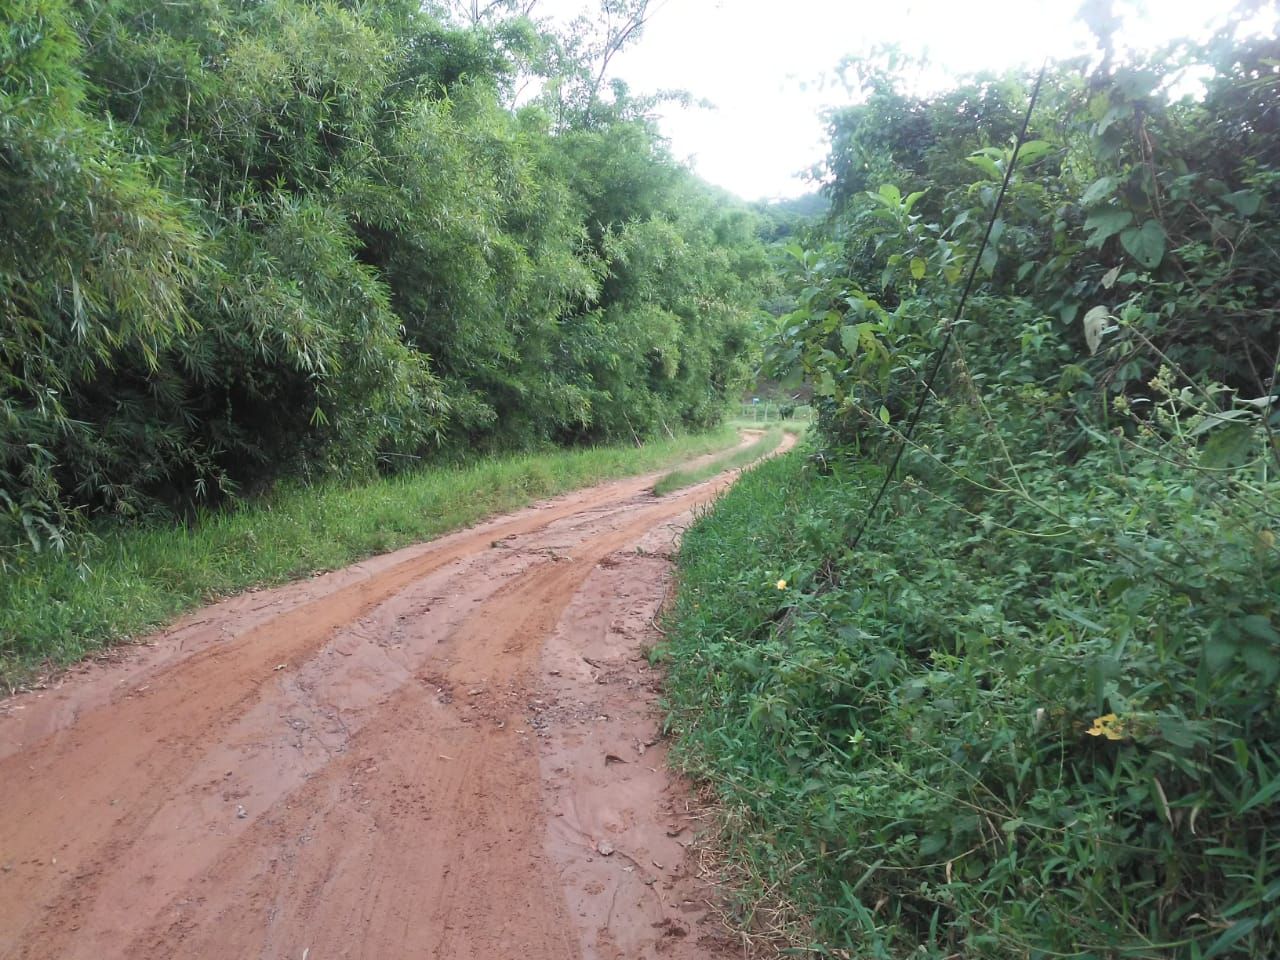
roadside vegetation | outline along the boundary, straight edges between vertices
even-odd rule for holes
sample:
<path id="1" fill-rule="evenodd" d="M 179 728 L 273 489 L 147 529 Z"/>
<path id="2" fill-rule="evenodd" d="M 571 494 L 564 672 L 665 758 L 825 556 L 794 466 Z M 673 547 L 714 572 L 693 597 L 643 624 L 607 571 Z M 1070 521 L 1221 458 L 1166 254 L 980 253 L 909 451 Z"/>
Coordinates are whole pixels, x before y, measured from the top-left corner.
<path id="1" fill-rule="evenodd" d="M 794 427 L 786 429 L 775 426 L 763 431 L 761 435 L 745 446 L 727 453 L 699 466 L 678 469 L 664 476 L 655 484 L 654 493 L 658 496 L 664 496 L 675 491 L 701 482 L 726 471 L 743 468 L 773 453 L 781 444 L 786 434 L 799 434 L 802 428 Z M 750 429 L 749 425 L 738 423 L 739 428 Z"/>
<path id="2" fill-rule="evenodd" d="M 0 678 L 20 677 L 149 629 L 212 597 L 330 569 L 598 480 L 664 468 L 734 442 L 722 416 L 753 376 L 763 395 L 739 410 L 767 431 L 755 444 L 657 483 L 661 494 L 772 453 L 798 417 L 812 449 L 759 464 L 686 535 L 666 657 L 675 758 L 721 797 L 724 850 L 747 879 L 742 908 L 802 954 L 870 960 L 1236 960 L 1280 954 L 1280 38 L 1256 31 L 1265 3 L 1244 0 L 1217 36 L 1137 56 L 1107 0 L 1083 4 L 1098 55 L 1048 67 L 1033 105 L 1027 76 L 975 76 L 937 94 L 912 93 L 916 66 L 892 51 L 841 65 L 855 105 L 831 112 L 821 195 L 754 210 L 699 180 L 672 158 L 652 119 L 660 102 L 607 79 L 610 62 L 643 34 L 651 0 L 608 0 L 560 31 L 532 16 L 529 0 L 334 2 L 315 0 L 10 0 L 0 22 Z"/>
<path id="3" fill-rule="evenodd" d="M 53 550 L 84 566 L 75 541 L 84 524 L 186 516 L 260 495 L 277 483 L 369 478 L 467 454 L 640 440 L 714 426 L 750 371 L 767 264 L 754 213 L 673 161 L 650 116 L 659 99 L 635 96 L 607 76 L 611 58 L 643 34 L 649 0 L 612 0 L 560 31 L 526 15 L 532 4 L 388 0 L 379 3 L 104 0 L 14 0 L 0 16 L 0 497 L 0 574 L 19 577 L 33 553 Z"/>
<path id="4" fill-rule="evenodd" d="M 865 102 L 832 115 L 826 180 L 832 215 L 779 253 L 793 296 L 768 348 L 775 376 L 809 380 L 820 412 L 810 457 L 793 453 L 752 469 L 683 539 L 680 589 L 664 654 L 671 666 L 669 708 L 679 761 L 720 795 L 725 852 L 748 878 L 743 917 L 809 956 L 867 958 L 1254 958 L 1280 955 L 1280 424 L 1276 383 L 1280 346 L 1280 44 L 1232 27 L 1202 45 L 1189 43 L 1122 66 L 1112 57 L 1114 20 L 1096 18 L 1102 63 L 1051 66 L 987 245 L 981 246 L 1031 93 L 1027 77 L 977 77 L 937 96 L 912 96 L 887 61 L 848 65 Z M 976 265 L 978 283 L 960 325 L 953 324 L 966 274 Z M 1204 82 L 1194 97 L 1171 94 L 1188 75 Z M 877 509 L 872 505 L 900 449 L 904 454 Z"/>
<path id="5" fill-rule="evenodd" d="M 659 469 L 734 445 L 739 435 L 727 426 L 716 430 L 666 440 L 574 450 L 487 457 L 459 465 L 425 468 L 359 484 L 334 480 L 309 485 L 287 484 L 237 511 L 210 512 L 182 525 L 160 522 L 108 529 L 85 542 L 78 564 L 50 552 L 31 558 L 18 576 L 0 578 L 0 679 L 12 686 L 41 667 L 67 664 L 109 643 L 137 636 L 200 604 L 251 587 L 284 582 L 427 539 L 556 494 L 608 480 Z"/>
<path id="6" fill-rule="evenodd" d="M 16 0 L 0 16 L 0 511 L 0 665 L 66 662 L 105 641 L 137 632 L 207 597 L 332 566 L 597 477 L 666 465 L 724 439 L 673 440 L 717 427 L 758 360 L 762 291 L 773 283 L 755 213 L 674 162 L 651 117 L 661 98 L 636 96 L 607 77 L 609 61 L 643 34 L 649 0 L 612 0 L 561 29 L 528 15 L 533 4 L 395 1 L 372 4 L 221 0 L 159 5 L 148 0 Z M 557 458 L 547 450 L 626 445 Z"/>

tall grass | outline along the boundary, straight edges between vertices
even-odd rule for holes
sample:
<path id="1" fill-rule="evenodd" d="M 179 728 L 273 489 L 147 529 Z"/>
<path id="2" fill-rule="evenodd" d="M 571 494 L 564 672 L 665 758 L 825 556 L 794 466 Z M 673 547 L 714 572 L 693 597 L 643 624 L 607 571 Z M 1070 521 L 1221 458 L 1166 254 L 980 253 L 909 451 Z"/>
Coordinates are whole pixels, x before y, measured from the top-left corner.
<path id="1" fill-rule="evenodd" d="M 280 583 L 436 536 L 539 499 L 610 479 L 658 469 L 730 446 L 737 436 L 730 427 L 636 447 L 616 446 L 485 459 L 461 466 L 433 468 L 359 484 L 326 483 L 313 486 L 289 486 L 233 512 L 210 513 L 189 526 L 170 524 L 100 529 L 76 558 L 44 553 L 0 574 L 0 679 L 11 686 L 40 666 L 68 664 L 99 648 L 147 631 L 206 601 L 259 585 Z"/>
<path id="2" fill-rule="evenodd" d="M 654 493 L 658 496 L 664 496 L 675 491 L 701 482 L 722 472 L 746 466 L 768 455 L 778 448 L 786 432 L 796 433 L 802 430 L 800 426 L 784 428 L 774 426 L 749 445 L 729 452 L 706 464 L 674 471 L 666 475 L 655 484 Z"/>
<path id="3" fill-rule="evenodd" d="M 835 456 L 820 469 L 795 454 L 772 459 L 749 472 L 684 534 L 680 554 L 680 585 L 660 655 L 670 664 L 667 706 L 677 764 L 714 787 L 722 803 L 721 842 L 742 883 L 745 915 L 793 921 L 798 954 L 866 960 L 1006 960 L 1010 958 L 1233 960 L 1280 957 L 1280 710 L 1279 554 L 1273 524 L 1257 506 L 1276 502 L 1280 486 L 1258 477 L 1251 502 L 1143 452 L 1137 471 L 1111 474 L 1120 446 L 1085 451 L 1067 471 L 1058 457 L 1020 457 L 1016 492 L 974 483 L 975 465 L 993 461 L 978 429 L 959 441 L 932 423 L 923 428 L 928 443 L 949 453 L 943 469 L 912 450 L 886 507 L 853 550 L 848 544 L 884 478 L 874 457 Z M 1026 416 L 1021 436 L 1004 419 L 999 443 L 1020 452 L 1038 440 L 1041 420 Z M 1066 519 L 1056 527 L 1041 520 L 1047 509 Z"/>

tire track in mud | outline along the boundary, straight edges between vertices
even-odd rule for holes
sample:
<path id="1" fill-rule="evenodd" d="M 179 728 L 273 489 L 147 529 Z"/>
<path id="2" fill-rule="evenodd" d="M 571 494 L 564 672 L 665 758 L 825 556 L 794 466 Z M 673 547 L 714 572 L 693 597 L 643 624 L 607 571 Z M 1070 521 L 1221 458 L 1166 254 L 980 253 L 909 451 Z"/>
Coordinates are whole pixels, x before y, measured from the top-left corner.
<path id="1" fill-rule="evenodd" d="M 653 476 L 594 487 L 323 578 L 208 607 L 157 641 L 157 653 L 66 684 L 56 695 L 15 698 L 0 725 L 0 958 L 165 957 L 571 958 L 724 955 L 714 924 L 704 919 L 706 893 L 672 836 L 681 788 L 666 774 L 651 715 L 656 679 L 635 655 L 661 599 L 670 563 L 642 544 L 674 540 L 694 509 L 729 481 L 726 476 L 661 500 L 648 495 Z"/>

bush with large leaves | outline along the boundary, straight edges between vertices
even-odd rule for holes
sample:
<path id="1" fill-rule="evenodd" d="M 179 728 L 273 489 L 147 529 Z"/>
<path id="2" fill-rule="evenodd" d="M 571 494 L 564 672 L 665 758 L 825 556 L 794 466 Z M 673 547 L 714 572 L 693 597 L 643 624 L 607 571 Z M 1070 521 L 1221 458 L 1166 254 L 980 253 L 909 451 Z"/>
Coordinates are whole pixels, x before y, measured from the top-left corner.
<path id="1" fill-rule="evenodd" d="M 808 914 L 813 942 L 826 954 L 874 957 L 1261 957 L 1280 950 L 1280 875 L 1275 798 L 1280 795 L 1280 608 L 1277 295 L 1279 291 L 1277 40 L 1228 32 L 1204 45 L 1183 44 L 1154 61 L 1083 77 L 1069 66 L 1051 68 L 987 250 L 979 249 L 1026 101 L 1008 81 L 985 77 L 938 97 L 907 97 L 876 71 L 866 104 L 834 116 L 830 176 L 836 210 L 822 243 L 784 249 L 797 309 L 781 317 L 769 352 L 780 373 L 809 376 L 822 399 L 827 476 L 782 462 L 748 479 L 689 537 L 674 652 L 674 716 L 689 764 L 719 784 L 732 809 L 729 838 L 756 874 Z M 975 258 L 979 283 L 937 378 L 925 384 Z M 1170 101 L 1167 86 L 1188 66 L 1207 77 L 1205 96 Z M 886 469 L 905 444 L 899 473 L 853 549 Z M 902 434 L 923 391 L 926 411 L 910 443 Z"/>

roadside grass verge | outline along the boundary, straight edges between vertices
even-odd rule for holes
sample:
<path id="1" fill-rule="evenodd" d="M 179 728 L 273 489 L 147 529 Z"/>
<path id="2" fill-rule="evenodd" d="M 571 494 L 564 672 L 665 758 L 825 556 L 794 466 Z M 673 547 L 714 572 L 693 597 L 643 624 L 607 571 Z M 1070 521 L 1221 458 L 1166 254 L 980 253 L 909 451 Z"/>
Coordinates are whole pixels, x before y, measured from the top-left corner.
<path id="1" fill-rule="evenodd" d="M 726 471 L 743 467 L 772 453 L 781 443 L 785 433 L 800 433 L 799 428 L 773 426 L 750 445 L 729 453 L 701 466 L 675 470 L 661 478 L 653 489 L 656 496 L 664 496 L 675 491 L 701 482 Z M 741 423 L 735 422 L 734 426 L 743 427 Z"/>
<path id="2" fill-rule="evenodd" d="M 1048 456 L 1020 468 L 1017 500 L 911 451 L 879 521 L 869 526 L 855 551 L 847 544 L 884 477 L 876 462 L 837 456 L 822 470 L 793 454 L 770 459 L 746 473 L 682 538 L 678 590 L 656 658 L 667 664 L 666 718 L 675 766 L 711 788 L 718 799 L 718 846 L 737 884 L 741 922 L 756 936 L 783 934 L 799 954 L 901 960 L 1155 957 L 1232 960 L 1280 956 L 1280 877 L 1275 868 L 1280 820 L 1280 720 L 1275 691 L 1280 672 L 1280 559 L 1273 530 L 1251 504 L 1184 480 L 1177 464 L 1149 466 L 1098 491 L 1111 450 L 1090 451 L 1069 473 Z M 1089 519 L 1065 534 L 1044 528 L 1041 504 Z"/>
<path id="3" fill-rule="evenodd" d="M 142 634 L 205 602 L 256 586 L 281 583 L 426 540 L 543 498 L 608 480 L 655 470 L 728 447 L 738 438 L 732 427 L 725 426 L 715 431 L 653 442 L 642 447 L 616 446 L 490 458 L 463 465 L 429 468 L 369 482 L 287 486 L 233 511 L 210 513 L 189 526 L 171 523 L 98 529 L 76 556 L 41 554 L 0 574 L 0 680 L 11 688 L 41 668 L 69 664 L 102 647 Z"/>
<path id="4" fill-rule="evenodd" d="M 679 586 L 667 620 L 667 639 L 653 650 L 654 659 L 667 665 L 666 728 L 674 736 L 671 762 L 678 770 L 711 787 L 716 815 L 704 840 L 722 861 L 717 868 L 727 877 L 734 921 L 753 942 L 762 939 L 799 947 L 805 943 L 807 913 L 820 892 L 814 889 L 814 876 L 789 840 L 797 818 L 777 797 L 792 784 L 788 769 L 797 758 L 771 752 L 762 744 L 749 710 L 756 680 L 765 681 L 768 662 L 758 659 L 757 646 L 793 593 L 796 570 L 789 560 L 797 548 L 797 513 L 788 506 L 809 493 L 801 479 L 800 453 L 794 452 L 765 461 L 746 474 L 684 533 L 679 554 Z M 787 835 L 770 840 L 771 827 Z"/>

